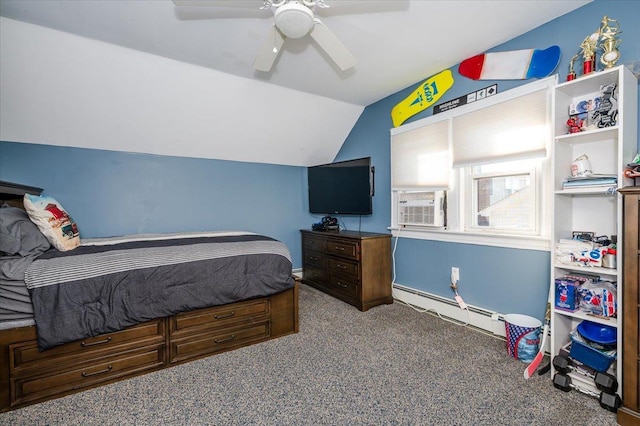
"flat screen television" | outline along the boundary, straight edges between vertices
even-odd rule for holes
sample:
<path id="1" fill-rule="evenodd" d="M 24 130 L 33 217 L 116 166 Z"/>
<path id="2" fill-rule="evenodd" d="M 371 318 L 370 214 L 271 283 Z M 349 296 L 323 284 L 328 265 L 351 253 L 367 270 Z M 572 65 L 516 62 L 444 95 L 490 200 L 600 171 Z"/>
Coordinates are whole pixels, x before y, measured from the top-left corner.
<path id="1" fill-rule="evenodd" d="M 309 208 L 310 213 L 328 215 L 336 214 L 349 215 L 372 215 L 372 198 L 374 194 L 373 171 L 370 157 L 363 158 L 309 167 L 308 174 Z"/>

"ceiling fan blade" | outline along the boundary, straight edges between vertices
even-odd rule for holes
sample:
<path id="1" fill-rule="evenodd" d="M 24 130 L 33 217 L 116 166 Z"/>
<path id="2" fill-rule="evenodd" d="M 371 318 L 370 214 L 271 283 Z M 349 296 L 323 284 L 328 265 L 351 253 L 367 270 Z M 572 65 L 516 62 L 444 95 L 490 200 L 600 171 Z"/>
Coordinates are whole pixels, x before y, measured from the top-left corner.
<path id="1" fill-rule="evenodd" d="M 176 6 L 199 7 L 215 7 L 238 8 L 253 8 L 258 9 L 264 5 L 264 0 L 172 0 Z"/>
<path id="2" fill-rule="evenodd" d="M 335 35 L 333 32 L 320 21 L 316 19 L 316 22 L 310 33 L 310 35 L 336 64 L 343 71 L 353 67 L 357 63 L 356 59 Z"/>
<path id="3" fill-rule="evenodd" d="M 260 49 L 254 62 L 254 68 L 259 71 L 268 72 L 270 71 L 281 51 L 285 40 L 284 36 L 278 31 L 274 25 L 269 33 L 265 42 Z"/>
<path id="4" fill-rule="evenodd" d="M 332 16 L 352 14 L 379 13 L 397 11 L 407 11 L 409 8 L 409 0 L 379 0 L 373 1 L 351 0 L 327 0 L 326 7 L 317 7 L 313 10 L 317 15 L 325 17 Z"/>

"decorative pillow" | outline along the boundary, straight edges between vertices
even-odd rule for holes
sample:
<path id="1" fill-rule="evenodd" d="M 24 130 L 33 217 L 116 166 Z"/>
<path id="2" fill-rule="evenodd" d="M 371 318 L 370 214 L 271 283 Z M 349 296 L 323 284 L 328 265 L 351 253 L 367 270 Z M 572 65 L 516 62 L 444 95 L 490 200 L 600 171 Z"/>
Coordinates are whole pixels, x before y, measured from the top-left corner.
<path id="1" fill-rule="evenodd" d="M 48 196 L 37 196 L 29 194 L 25 194 L 23 202 L 26 211 L 31 219 L 54 247 L 61 251 L 69 251 L 79 246 L 80 242 L 78 227 L 71 217 L 56 200 Z"/>
<path id="2" fill-rule="evenodd" d="M 50 244 L 38 228 L 30 219 L 25 211 L 16 207 L 2 207 L 0 210 L 0 251 L 9 255 L 14 255 L 27 256 L 42 253 L 50 248 Z"/>

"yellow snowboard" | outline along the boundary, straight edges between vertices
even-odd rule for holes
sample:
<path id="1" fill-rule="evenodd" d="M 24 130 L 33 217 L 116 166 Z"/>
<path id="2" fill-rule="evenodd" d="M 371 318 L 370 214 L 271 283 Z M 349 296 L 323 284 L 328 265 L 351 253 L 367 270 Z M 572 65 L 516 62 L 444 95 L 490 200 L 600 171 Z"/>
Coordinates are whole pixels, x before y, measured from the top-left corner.
<path id="1" fill-rule="evenodd" d="M 391 112 L 391 116 L 394 127 L 398 126 L 412 116 L 424 110 L 432 105 L 440 99 L 443 94 L 453 86 L 454 81 L 451 71 L 447 69 L 433 76 L 426 80 L 410 95 L 394 107 Z"/>

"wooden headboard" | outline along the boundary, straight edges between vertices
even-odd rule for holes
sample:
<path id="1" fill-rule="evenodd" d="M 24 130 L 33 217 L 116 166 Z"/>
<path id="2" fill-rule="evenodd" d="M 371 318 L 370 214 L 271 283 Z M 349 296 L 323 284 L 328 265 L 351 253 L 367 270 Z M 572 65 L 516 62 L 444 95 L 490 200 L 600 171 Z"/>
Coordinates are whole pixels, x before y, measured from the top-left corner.
<path id="1" fill-rule="evenodd" d="M 0 205 L 7 204 L 15 207 L 24 208 L 23 203 L 23 198 L 25 194 L 40 195 L 44 189 L 0 180 Z"/>

